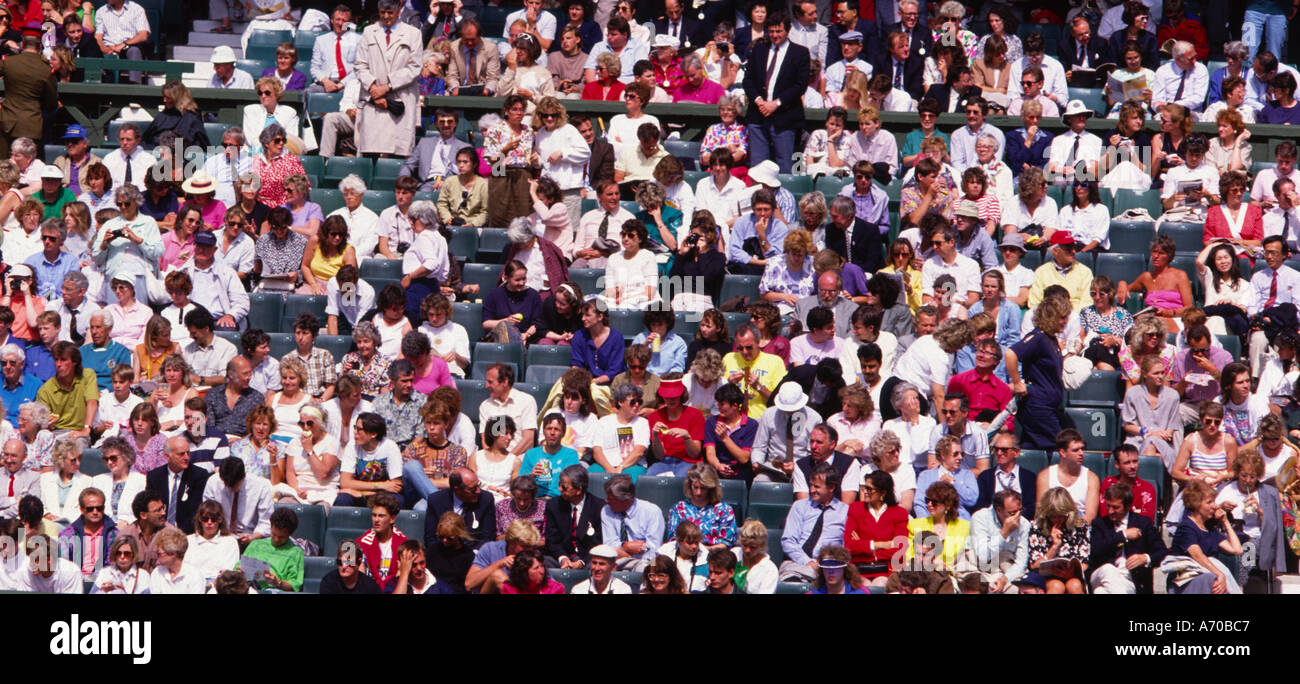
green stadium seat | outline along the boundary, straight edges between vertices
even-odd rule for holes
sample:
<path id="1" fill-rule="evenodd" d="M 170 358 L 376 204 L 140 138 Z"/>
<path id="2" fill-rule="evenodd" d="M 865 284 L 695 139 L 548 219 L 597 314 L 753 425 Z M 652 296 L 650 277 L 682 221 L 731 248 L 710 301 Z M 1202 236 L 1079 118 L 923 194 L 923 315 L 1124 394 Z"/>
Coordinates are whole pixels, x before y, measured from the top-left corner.
<path id="1" fill-rule="evenodd" d="M 645 326 L 642 320 L 643 311 L 639 309 L 610 309 L 610 326 L 622 333 L 626 342 L 630 342 L 637 335 L 645 331 Z"/>
<path id="2" fill-rule="evenodd" d="M 426 511 L 422 510 L 403 510 L 397 515 L 395 526 L 400 530 L 409 538 L 422 540 L 426 522 Z"/>
<path id="3" fill-rule="evenodd" d="M 1157 456 L 1144 455 L 1139 457 L 1139 468 L 1138 477 L 1152 483 L 1157 492 L 1157 500 L 1163 505 L 1166 488 L 1166 480 L 1169 476 L 1161 457 Z"/>
<path id="4" fill-rule="evenodd" d="M 809 192 L 813 192 L 814 186 L 812 177 L 804 174 L 778 174 L 778 180 L 780 180 L 782 187 L 790 192 L 797 198 Z"/>
<path id="5" fill-rule="evenodd" d="M 328 513 L 326 530 L 355 530 L 364 531 L 371 528 L 370 508 L 364 507 L 355 507 L 333 506 Z"/>
<path id="6" fill-rule="evenodd" d="M 569 274 L 570 280 L 579 287 L 584 295 L 598 294 L 600 290 L 598 285 L 605 272 L 605 269 L 587 268 L 569 268 Z"/>
<path id="7" fill-rule="evenodd" d="M 513 364 L 517 370 L 523 370 L 524 364 L 523 345 L 516 343 L 497 343 L 479 342 L 472 350 L 472 359 L 476 366 L 480 363 L 486 363 L 505 362 Z M 516 374 L 516 380 L 521 379 Z M 474 377 L 483 377 L 478 374 Z"/>
<path id="8" fill-rule="evenodd" d="M 332 355 L 336 363 L 341 363 L 343 356 L 352 350 L 354 346 L 354 342 L 351 335 L 319 335 L 315 342 L 315 346 L 328 350 Z"/>
<path id="9" fill-rule="evenodd" d="M 753 275 L 726 274 L 723 279 L 719 297 L 719 305 L 737 296 L 746 296 L 752 304 L 759 299 L 758 290 L 761 276 Z"/>
<path id="10" fill-rule="evenodd" d="M 1224 349 L 1231 354 L 1234 359 L 1242 359 L 1242 351 L 1240 339 L 1237 336 L 1228 334 L 1229 335 L 1216 335 L 1216 337 Z"/>
<path id="11" fill-rule="evenodd" d="M 452 307 L 452 319 L 465 327 L 472 340 L 476 338 L 477 331 L 481 330 L 482 316 L 482 303 L 453 302 Z"/>
<path id="12" fill-rule="evenodd" d="M 260 292 L 250 293 L 250 310 L 247 320 L 249 329 L 260 329 L 267 332 L 278 331 L 284 312 L 284 295 L 280 293 Z"/>
<path id="13" fill-rule="evenodd" d="M 1139 255 L 1144 258 L 1149 252 L 1151 242 L 1154 238 L 1154 223 L 1147 221 L 1116 221 L 1112 220 L 1109 234 L 1111 254 L 1119 253 Z"/>
<path id="14" fill-rule="evenodd" d="M 841 189 L 846 186 L 852 184 L 852 177 L 828 176 L 822 176 L 817 179 L 814 185 L 814 189 L 823 193 L 828 202 L 832 198 L 840 193 Z"/>
<path id="15" fill-rule="evenodd" d="M 699 325 L 699 314 L 683 311 L 677 311 L 675 314 L 675 320 L 672 331 L 688 343 L 694 339 Z"/>
<path id="16" fill-rule="evenodd" d="M 298 518 L 298 527 L 292 536 L 313 542 L 319 547 L 323 544 L 325 529 L 325 510 L 323 506 L 295 503 L 281 503 L 276 505 L 276 508 L 285 508 L 293 510 Z M 334 554 L 332 550 L 327 550 L 322 547 L 322 553 L 332 559 Z"/>
<path id="17" fill-rule="evenodd" d="M 1109 449 L 1105 452 L 1091 451 L 1085 452 L 1083 466 L 1097 475 L 1099 480 L 1103 479 L 1107 476 Z M 1051 464 L 1054 465 L 1058 464 L 1060 460 L 1059 452 L 1053 452 L 1051 458 Z"/>
<path id="18" fill-rule="evenodd" d="M 1017 460 L 1017 464 L 1025 469 L 1036 473 L 1040 472 L 1049 465 L 1049 458 L 1047 452 L 1039 450 L 1023 449 Z"/>
<path id="19" fill-rule="evenodd" d="M 355 540 L 365 533 L 366 529 L 334 528 L 328 526 L 323 537 L 322 552 L 331 561 L 335 560 L 340 543 L 344 541 Z M 368 517 L 369 513 L 369 509 L 364 509 Z M 312 558 L 306 558 L 309 562 Z"/>
<path id="20" fill-rule="evenodd" d="M 1178 254 L 1170 263 L 1171 268 L 1182 270 L 1186 273 L 1192 286 L 1194 298 L 1199 302 L 1203 296 L 1202 289 L 1202 282 L 1198 275 L 1196 267 L 1195 254 Z M 1197 226 L 1197 235 L 1200 235 L 1201 228 Z M 1199 241 L 1199 237 L 1195 238 Z"/>
<path id="21" fill-rule="evenodd" d="M 319 205 L 323 214 L 327 216 L 331 213 L 345 206 L 344 198 L 341 191 L 337 189 L 313 188 L 309 193 L 310 201 Z"/>
<path id="22" fill-rule="evenodd" d="M 557 582 L 563 585 L 566 593 L 571 592 L 576 585 L 589 578 L 589 572 L 584 569 L 568 569 L 552 568 L 548 570 L 549 576 Z"/>
<path id="23" fill-rule="evenodd" d="M 47 164 L 53 164 L 56 159 L 60 156 L 66 154 L 66 147 L 62 145 L 48 144 L 44 146 L 43 153 L 43 161 Z"/>
<path id="24" fill-rule="evenodd" d="M 779 530 L 783 528 L 786 516 L 794 501 L 794 496 L 792 484 L 786 483 L 768 483 L 756 482 L 751 485 L 749 495 L 747 517 L 759 520 L 771 530 Z M 773 551 L 769 543 L 769 552 Z"/>
<path id="25" fill-rule="evenodd" d="M 468 263 L 462 268 L 462 281 L 466 284 L 476 284 L 480 286 L 479 296 L 484 297 L 498 285 L 501 268 L 498 264 Z"/>
<path id="26" fill-rule="evenodd" d="M 461 412 L 467 416 L 474 423 L 478 424 L 478 409 L 481 402 L 487 398 L 489 394 L 482 379 L 471 379 L 455 378 L 456 386 L 461 395 Z"/>
<path id="27" fill-rule="evenodd" d="M 1092 451 L 1111 452 L 1119 442 L 1119 430 L 1117 417 L 1114 407 L 1067 407 L 1065 410 L 1068 418 L 1084 437 L 1086 450 Z"/>
<path id="28" fill-rule="evenodd" d="M 584 215 L 588 212 L 598 208 L 599 204 L 597 200 L 593 198 L 585 198 L 581 200 L 580 213 Z"/>
<path id="29" fill-rule="evenodd" d="M 1117 253 L 1103 253 L 1096 256 L 1096 267 L 1092 270 L 1095 274 L 1109 276 L 1117 285 L 1121 280 L 1131 283 L 1147 270 L 1146 257 L 1139 254 Z"/>
<path id="30" fill-rule="evenodd" d="M 767 535 L 768 539 L 767 548 L 767 552 L 773 563 L 779 566 L 785 560 L 784 551 L 781 545 L 781 537 L 783 533 L 783 529 L 779 526 L 774 527 L 769 525 L 767 528 Z M 783 512 L 781 518 L 781 525 L 784 521 L 785 513 Z"/>
<path id="31" fill-rule="evenodd" d="M 1122 375 L 1120 371 L 1104 371 L 1094 370 L 1089 377 L 1080 388 L 1069 392 L 1067 402 L 1068 406 L 1085 407 L 1113 407 L 1123 402 Z"/>
<path id="32" fill-rule="evenodd" d="M 1069 99 L 1073 100 L 1077 99 L 1082 101 L 1086 106 L 1098 115 L 1104 115 L 1109 109 L 1106 104 L 1104 90 L 1100 88 L 1082 88 L 1068 87 L 1068 93 Z"/>
<path id="33" fill-rule="evenodd" d="M 709 176 L 708 171 L 698 170 L 696 171 L 684 171 L 683 179 L 693 190 L 700 181 Z"/>
<path id="34" fill-rule="evenodd" d="M 270 350 L 272 358 L 280 358 L 293 351 L 297 347 L 293 333 L 279 332 L 267 332 L 270 339 Z"/>
<path id="35" fill-rule="evenodd" d="M 111 471 L 103 461 L 101 450 L 97 449 L 88 448 L 81 451 L 82 458 L 78 472 L 92 477 L 96 475 L 105 474 Z"/>
<path id="36" fill-rule="evenodd" d="M 745 481 L 740 479 L 721 479 L 720 483 L 723 490 L 722 500 L 732 505 L 738 525 L 746 519 L 748 499 L 748 491 Z"/>
<path id="37" fill-rule="evenodd" d="M 778 583 L 775 592 L 776 595 L 802 595 L 807 594 L 812 591 L 814 585 L 804 582 L 789 582 L 783 581 Z"/>
<path id="38" fill-rule="evenodd" d="M 322 579 L 335 570 L 337 562 L 336 554 L 337 548 L 329 550 L 322 547 L 323 556 L 304 558 L 304 578 L 302 590 L 302 594 L 318 594 Z"/>
<path id="39" fill-rule="evenodd" d="M 1059 208 L 1068 204 L 1067 196 L 1067 187 L 1063 185 L 1054 185 L 1048 185 L 1046 192 L 1047 196 L 1053 200 Z"/>
<path id="40" fill-rule="evenodd" d="M 205 133 L 209 140 L 209 143 L 214 146 L 220 146 L 223 135 L 230 125 L 223 123 L 205 123 L 204 126 Z"/>
<path id="41" fill-rule="evenodd" d="M 1115 205 L 1111 216 L 1116 216 L 1131 208 L 1146 208 L 1153 220 L 1158 218 L 1163 212 L 1163 206 L 1161 202 L 1159 190 L 1136 191 L 1125 189 L 1115 191 Z"/>
<path id="42" fill-rule="evenodd" d="M 533 397 L 536 405 L 539 410 L 545 403 L 550 391 L 555 383 L 539 383 L 531 382 L 516 382 L 515 388 Z"/>
<path id="43" fill-rule="evenodd" d="M 324 172 L 325 158 L 314 155 L 304 155 L 299 158 L 306 173 L 311 175 L 322 176 Z"/>
<path id="44" fill-rule="evenodd" d="M 482 25 L 482 35 L 486 37 L 489 36 L 501 36 L 504 32 L 506 18 L 513 8 L 490 6 L 486 5 L 481 8 L 478 19 Z"/>
<path id="45" fill-rule="evenodd" d="M 640 212 L 641 210 L 640 206 L 635 201 L 625 200 L 620 202 L 621 207 L 634 215 Z"/>
<path id="46" fill-rule="evenodd" d="M 383 158 L 374 160 L 374 166 L 372 176 L 372 182 L 376 185 L 382 185 L 381 189 L 385 190 L 388 194 L 392 194 L 391 186 L 393 181 L 400 175 L 400 171 L 405 161 L 399 158 Z"/>
<path id="47" fill-rule="evenodd" d="M 235 63 L 236 69 L 249 73 L 255 82 L 266 69 L 275 67 L 274 47 L 270 49 L 268 55 L 263 48 L 256 48 L 264 56 L 258 57 L 249 56 L 243 59 L 237 59 Z"/>
<path id="48" fill-rule="evenodd" d="M 478 246 L 478 229 L 472 226 L 448 226 L 451 236 L 448 247 L 450 253 L 455 258 L 466 262 L 472 256 L 476 254 Z"/>
<path id="49" fill-rule="evenodd" d="M 682 164 L 685 170 L 692 171 L 699 169 L 700 146 L 700 142 L 694 142 L 678 140 L 665 140 L 663 143 L 664 149 L 671 155 L 679 160 Z"/>
<path id="50" fill-rule="evenodd" d="M 227 330 L 217 330 L 214 334 L 218 337 L 232 343 L 236 348 L 237 350 L 241 350 L 240 333 L 239 331 Z"/>
<path id="51" fill-rule="evenodd" d="M 1038 250 L 1029 250 L 1021 258 L 1021 264 L 1030 270 L 1033 271 L 1042 265 L 1044 257 L 1043 252 Z"/>
<path id="52" fill-rule="evenodd" d="M 652 477 L 643 475 L 637 480 L 636 487 L 637 498 L 653 503 L 660 508 L 666 520 L 670 509 L 677 503 L 684 498 L 683 488 L 684 478 L 668 476 L 656 476 Z M 666 535 L 671 534 L 672 530 L 665 530 Z"/>
<path id="53" fill-rule="evenodd" d="M 326 295 L 308 295 L 290 294 L 285 297 L 284 308 L 279 330 L 292 334 L 295 322 L 299 314 L 303 312 L 313 312 L 321 324 L 325 324 L 326 318 L 325 311 L 328 299 Z"/>
<path id="54" fill-rule="evenodd" d="M 1203 224 L 1178 222 L 1164 222 L 1160 228 L 1160 233 L 1171 237 L 1175 241 L 1177 253 L 1186 253 L 1194 255 L 1200 252 L 1204 246 L 1203 241 L 1204 228 Z"/>
<path id="55" fill-rule="evenodd" d="M 740 326 L 750 322 L 751 318 L 750 314 L 746 312 L 724 312 L 724 316 L 727 324 L 728 330 L 734 340 L 736 333 Z"/>
<path id="56" fill-rule="evenodd" d="M 630 587 L 634 592 L 639 591 L 642 584 L 642 572 L 619 571 L 612 573 L 613 577 L 622 581 Z"/>
<path id="57" fill-rule="evenodd" d="M 498 264 L 504 263 L 504 256 L 510 248 L 510 242 L 505 228 L 484 228 L 480 231 L 478 248 L 475 260 L 481 263 Z M 486 294 L 486 290 L 482 293 Z"/>
<path id="58" fill-rule="evenodd" d="M 373 175 L 373 164 L 369 158 L 361 157 L 336 157 L 329 158 L 326 162 L 323 179 L 327 184 L 334 184 L 346 176 L 352 174 L 360 176 L 363 181 L 369 184 Z"/>
<path id="59" fill-rule="evenodd" d="M 362 260 L 359 267 L 360 277 L 370 283 L 376 291 L 376 296 L 385 284 L 400 282 L 402 275 L 402 263 L 400 259 L 387 259 L 379 257 L 374 257 Z"/>
<path id="60" fill-rule="evenodd" d="M 571 349 L 565 345 L 545 345 L 535 344 L 528 347 L 525 361 L 530 368 L 534 365 L 569 366 L 571 358 Z"/>
<path id="61" fill-rule="evenodd" d="M 1238 256 L 1238 264 L 1242 277 L 1249 281 L 1254 270 L 1248 258 Z M 1261 258 L 1260 267 L 1262 268 L 1266 266 L 1265 262 Z"/>
<path id="62" fill-rule="evenodd" d="M 324 114 L 331 113 L 335 113 L 340 111 L 342 91 L 333 93 L 314 93 L 307 95 L 306 110 L 310 118 L 321 118 Z"/>
<path id="63" fill-rule="evenodd" d="M 525 378 L 528 382 L 550 387 L 564 375 L 573 366 L 536 363 L 529 362 L 525 370 Z M 561 346 L 558 348 L 567 350 L 568 346 Z"/>
<path id="64" fill-rule="evenodd" d="M 368 190 L 363 194 L 362 204 L 376 213 L 379 214 L 389 207 L 395 205 L 395 200 L 393 192 L 380 190 Z"/>

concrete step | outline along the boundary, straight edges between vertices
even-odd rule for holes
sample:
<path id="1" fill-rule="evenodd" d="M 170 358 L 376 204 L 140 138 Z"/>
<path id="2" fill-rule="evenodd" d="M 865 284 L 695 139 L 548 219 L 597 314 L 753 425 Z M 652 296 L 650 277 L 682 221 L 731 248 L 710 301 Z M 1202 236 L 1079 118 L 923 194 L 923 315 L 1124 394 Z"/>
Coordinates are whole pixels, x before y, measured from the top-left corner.
<path id="1" fill-rule="evenodd" d="M 223 45 L 229 46 L 233 48 L 239 48 L 241 44 L 241 36 L 235 33 L 227 34 L 208 32 L 200 32 L 197 31 L 189 33 L 186 45 L 198 47 L 201 46 L 208 46 L 213 47 Z"/>
<path id="2" fill-rule="evenodd" d="M 192 30 L 196 32 L 208 32 L 220 26 L 222 22 L 209 20 L 194 20 Z M 248 25 L 248 22 L 232 22 L 232 34 L 237 36 L 242 34 Z"/>
<path id="3" fill-rule="evenodd" d="M 1300 594 L 1300 575 L 1287 574 L 1283 575 L 1279 575 L 1277 579 L 1280 585 L 1280 593 L 1285 594 Z"/>
<path id="4" fill-rule="evenodd" d="M 211 46 L 178 45 L 172 47 L 172 59 L 183 61 L 198 62 L 208 63 L 210 59 L 214 48 Z M 236 59 L 242 58 L 243 53 L 242 49 L 236 46 L 233 49 Z"/>

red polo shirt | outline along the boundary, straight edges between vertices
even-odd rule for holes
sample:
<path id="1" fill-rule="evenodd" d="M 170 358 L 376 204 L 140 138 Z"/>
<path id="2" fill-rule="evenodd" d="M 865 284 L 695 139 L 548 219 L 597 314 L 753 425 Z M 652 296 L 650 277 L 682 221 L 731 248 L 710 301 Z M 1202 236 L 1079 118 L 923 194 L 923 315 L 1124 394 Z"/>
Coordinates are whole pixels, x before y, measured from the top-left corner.
<path id="1" fill-rule="evenodd" d="M 952 376 L 947 387 L 948 393 L 961 392 L 969 398 L 970 410 L 972 417 L 987 408 L 1000 413 L 1009 403 L 1013 396 L 1010 387 L 991 372 L 985 377 L 981 377 L 975 368 Z M 1008 419 L 1006 427 L 1014 429 L 1013 419 Z"/>

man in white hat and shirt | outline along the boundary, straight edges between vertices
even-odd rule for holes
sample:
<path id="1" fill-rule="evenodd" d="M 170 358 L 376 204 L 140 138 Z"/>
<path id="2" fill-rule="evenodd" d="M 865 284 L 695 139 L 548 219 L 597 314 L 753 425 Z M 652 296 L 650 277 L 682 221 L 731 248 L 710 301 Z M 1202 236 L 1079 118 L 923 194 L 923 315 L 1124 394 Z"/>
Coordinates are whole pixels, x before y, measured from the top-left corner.
<path id="1" fill-rule="evenodd" d="M 863 46 L 863 34 L 856 30 L 848 30 L 838 37 L 842 59 L 825 68 L 826 90 L 827 94 L 831 95 L 842 91 L 845 78 L 849 72 L 859 71 L 870 78 L 874 70 L 870 64 L 859 57 Z"/>
<path id="2" fill-rule="evenodd" d="M 233 50 L 228 46 L 218 46 L 214 50 L 210 61 L 214 72 L 208 84 L 209 88 L 230 89 L 254 89 L 254 78 L 246 72 L 235 68 L 235 56 Z"/>
<path id="3" fill-rule="evenodd" d="M 570 594 L 602 594 L 629 595 L 634 593 L 626 583 L 613 577 L 612 573 L 618 555 L 614 548 L 606 544 L 599 544 L 590 551 L 590 578 L 579 583 L 571 589 Z"/>
<path id="4" fill-rule="evenodd" d="M 1061 118 L 1070 130 L 1056 136 L 1049 149 L 1046 172 L 1050 181 L 1057 184 L 1071 183 L 1077 178 L 1098 181 L 1098 163 L 1101 157 L 1103 144 L 1099 137 L 1086 131 L 1087 120 L 1094 114 L 1079 100 L 1070 100 Z M 1085 162 L 1083 173 L 1079 173 L 1079 162 Z"/>
<path id="5" fill-rule="evenodd" d="M 787 224 L 792 226 L 801 224 L 795 198 L 782 184 L 779 178 L 779 168 L 778 163 L 769 159 L 755 165 L 750 169 L 749 177 L 755 184 L 751 189 L 751 194 L 759 189 L 764 187 L 772 191 L 776 199 L 776 210 L 773 217 L 779 218 Z M 746 202 L 745 210 L 750 208 Z"/>
<path id="6" fill-rule="evenodd" d="M 1204 107 L 1209 84 L 1209 72 L 1205 65 L 1197 62 L 1195 48 L 1192 43 L 1184 41 L 1176 41 L 1173 47 L 1173 60 L 1162 65 L 1156 72 L 1152 92 L 1152 105 L 1157 111 L 1166 104 L 1173 103 L 1179 104 L 1198 114 Z"/>
<path id="7" fill-rule="evenodd" d="M 216 262 L 217 236 L 210 231 L 204 230 L 195 235 L 194 256 L 179 268 L 188 274 L 193 284 L 192 301 L 206 308 L 215 320 L 215 328 L 223 330 L 244 329 L 250 308 L 250 298 L 236 272 L 228 265 Z M 190 179 L 183 188 L 189 193 Z M 201 171 L 194 176 L 207 175 Z"/>
<path id="8" fill-rule="evenodd" d="M 809 455 L 809 438 L 814 427 L 823 421 L 818 413 L 808 405 L 808 397 L 797 383 L 786 383 L 781 385 L 773 399 L 771 407 L 762 414 L 751 450 L 751 461 L 757 472 L 755 481 L 783 482 L 792 481 L 796 461 Z"/>

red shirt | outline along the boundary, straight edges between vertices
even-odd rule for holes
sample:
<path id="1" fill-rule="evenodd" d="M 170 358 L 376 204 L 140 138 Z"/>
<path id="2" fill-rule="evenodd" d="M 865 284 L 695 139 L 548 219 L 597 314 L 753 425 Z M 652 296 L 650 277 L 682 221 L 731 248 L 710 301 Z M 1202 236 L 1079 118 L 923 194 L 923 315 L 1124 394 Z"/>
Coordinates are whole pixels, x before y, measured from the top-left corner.
<path id="1" fill-rule="evenodd" d="M 1153 522 L 1156 510 L 1157 495 L 1154 486 L 1145 480 L 1138 478 L 1134 487 L 1134 498 L 1131 511 L 1144 516 Z M 1108 476 L 1102 482 L 1100 488 L 1100 498 L 1099 515 L 1103 515 L 1106 507 L 1105 492 L 1110 485 L 1119 481 L 1118 476 Z"/>
<path id="2" fill-rule="evenodd" d="M 703 444 L 699 455 L 693 458 L 687 453 L 684 438 L 665 435 L 659 432 L 661 424 L 666 429 L 682 428 L 690 434 L 691 439 L 703 441 L 704 437 L 705 418 L 700 410 L 691 406 L 684 406 L 681 416 L 675 421 L 667 420 L 663 407 L 648 416 L 651 431 L 658 434 L 659 438 L 663 445 L 665 457 L 675 458 L 690 463 L 697 463 L 703 460 Z"/>
<path id="3" fill-rule="evenodd" d="M 905 543 L 908 535 L 908 512 L 900 506 L 887 506 L 878 520 L 872 516 L 863 502 L 857 501 L 850 505 L 844 531 L 844 546 L 852 555 L 853 563 L 887 563 L 905 547 L 900 545 L 883 548 L 871 549 L 871 542 L 900 540 Z"/>
<path id="4" fill-rule="evenodd" d="M 975 368 L 955 375 L 950 379 L 947 389 L 948 393 L 960 392 L 968 396 L 971 414 L 976 415 L 987 408 L 999 413 L 1011 402 L 1013 394 L 1009 386 L 991 372 L 985 377 L 981 377 Z M 1006 426 L 1014 428 L 1013 421 L 1009 419 Z"/>
<path id="5" fill-rule="evenodd" d="M 625 85 L 617 80 L 602 97 L 601 95 L 603 87 L 598 81 L 593 81 L 584 85 L 581 95 L 581 99 L 585 100 L 608 101 L 618 101 L 622 99 L 622 95 Z"/>

